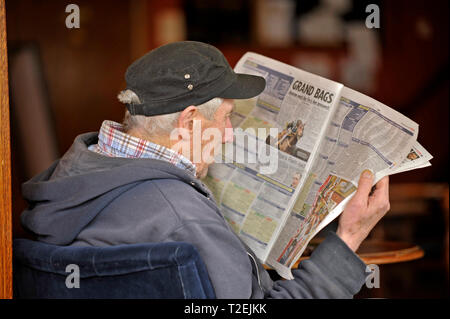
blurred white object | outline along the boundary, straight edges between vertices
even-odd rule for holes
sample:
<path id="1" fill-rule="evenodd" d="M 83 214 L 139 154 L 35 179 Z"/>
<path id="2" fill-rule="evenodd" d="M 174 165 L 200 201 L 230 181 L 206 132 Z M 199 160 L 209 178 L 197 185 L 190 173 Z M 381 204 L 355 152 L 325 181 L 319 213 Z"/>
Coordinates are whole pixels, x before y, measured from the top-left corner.
<path id="1" fill-rule="evenodd" d="M 351 9 L 351 2 L 348 0 L 322 0 L 320 5 L 318 8 L 303 16 L 298 21 L 298 36 L 301 43 L 306 45 L 321 46 L 337 46 L 343 43 L 345 36 L 344 32 L 345 28 L 345 24 L 341 17 L 341 15 Z"/>
<path id="2" fill-rule="evenodd" d="M 346 30 L 349 54 L 347 58 L 342 62 L 341 66 L 342 82 L 347 86 L 356 90 L 363 91 L 366 93 L 372 93 L 376 88 L 376 72 L 379 70 L 381 49 L 377 32 L 373 29 L 368 29 L 363 22 L 353 22 L 346 25 Z"/>
<path id="3" fill-rule="evenodd" d="M 321 3 L 328 8 L 334 12 L 338 14 L 343 14 L 347 12 L 352 9 L 352 2 L 349 0 L 321 0 Z"/>
<path id="4" fill-rule="evenodd" d="M 266 46 L 287 46 L 293 44 L 293 26 L 295 10 L 295 2 L 291 0 L 258 0 L 256 3 L 256 12 L 257 36 L 258 42 Z"/>

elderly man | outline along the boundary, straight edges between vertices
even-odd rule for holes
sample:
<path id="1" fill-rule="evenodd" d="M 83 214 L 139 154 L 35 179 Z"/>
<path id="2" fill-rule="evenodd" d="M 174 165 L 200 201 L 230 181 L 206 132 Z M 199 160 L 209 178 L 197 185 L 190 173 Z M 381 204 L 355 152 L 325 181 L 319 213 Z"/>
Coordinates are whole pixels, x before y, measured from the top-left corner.
<path id="1" fill-rule="evenodd" d="M 127 109 L 123 125 L 106 120 L 98 133 L 89 133 L 78 136 L 66 154 L 48 169 L 23 185 L 23 195 L 32 204 L 22 215 L 22 224 L 36 234 L 39 240 L 58 245 L 101 246 L 148 242 L 184 241 L 192 243 L 198 250 L 206 266 L 218 298 L 350 298 L 359 291 L 365 279 L 365 265 L 354 252 L 372 228 L 388 209 L 388 180 L 384 179 L 378 183 L 375 191 L 370 195 L 373 179 L 369 171 L 362 175 L 358 191 L 341 216 L 337 233 L 331 233 L 314 252 L 309 260 L 302 262 L 299 269 L 293 271 L 295 279 L 288 281 L 272 281 L 251 250 L 232 232 L 211 196 L 211 192 L 198 179 L 206 175 L 208 163 L 203 156 L 195 158 L 195 127 L 205 130 L 212 127 L 222 135 L 219 144 L 232 140 L 229 117 L 233 107 L 233 99 L 250 98 L 262 92 L 265 86 L 265 79 L 255 76 L 234 73 L 220 51 L 207 44 L 195 42 L 180 42 L 163 46 L 150 52 L 132 64 L 126 72 L 127 89 L 119 94 L 119 99 L 126 104 Z M 202 141 L 199 147 L 203 152 L 211 140 Z M 180 149 L 187 149 L 191 152 L 183 153 Z"/>

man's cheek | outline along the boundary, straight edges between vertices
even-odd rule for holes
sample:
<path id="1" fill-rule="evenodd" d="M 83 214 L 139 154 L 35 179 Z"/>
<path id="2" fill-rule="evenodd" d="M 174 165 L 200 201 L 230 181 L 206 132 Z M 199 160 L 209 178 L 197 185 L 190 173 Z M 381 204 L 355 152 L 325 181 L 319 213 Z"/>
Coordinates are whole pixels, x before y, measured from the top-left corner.
<path id="1" fill-rule="evenodd" d="M 221 144 L 223 137 L 220 129 L 213 127 L 207 129 L 203 132 L 203 136 L 202 138 L 204 147 L 202 153 L 202 159 L 205 164 L 210 164 L 214 161 L 214 157 L 218 156 L 221 151 Z"/>

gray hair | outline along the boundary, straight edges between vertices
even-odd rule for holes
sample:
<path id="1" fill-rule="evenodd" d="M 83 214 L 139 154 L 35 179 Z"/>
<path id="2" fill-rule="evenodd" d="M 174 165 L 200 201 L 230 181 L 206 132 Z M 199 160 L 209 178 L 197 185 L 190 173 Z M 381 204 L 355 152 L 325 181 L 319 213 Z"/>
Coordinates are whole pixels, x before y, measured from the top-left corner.
<path id="1" fill-rule="evenodd" d="M 147 134 L 151 135 L 171 132 L 175 126 L 181 112 L 153 116 L 133 115 L 127 110 L 123 121 L 124 131 L 127 132 L 133 129 L 139 128 L 145 130 Z M 214 115 L 219 107 L 223 102 L 223 99 L 219 98 L 215 98 L 197 106 L 201 113 L 209 120 L 213 120 Z M 125 104 L 141 104 L 139 97 L 131 90 L 120 91 L 118 97 L 119 101 Z"/>

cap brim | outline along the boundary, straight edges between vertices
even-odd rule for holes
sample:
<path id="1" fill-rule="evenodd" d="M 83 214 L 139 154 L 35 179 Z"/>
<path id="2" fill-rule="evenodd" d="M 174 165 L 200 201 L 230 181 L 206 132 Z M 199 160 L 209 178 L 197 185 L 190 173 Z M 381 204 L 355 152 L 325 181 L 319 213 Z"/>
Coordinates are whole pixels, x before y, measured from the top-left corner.
<path id="1" fill-rule="evenodd" d="M 236 81 L 226 89 L 217 96 L 221 98 L 232 99 L 248 99 L 256 96 L 263 92 L 266 86 L 266 82 L 264 78 L 259 76 L 244 74 L 237 73 Z"/>

